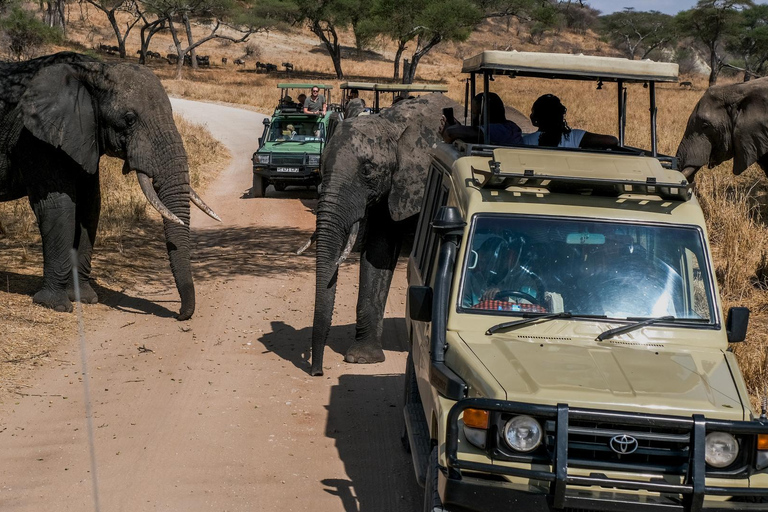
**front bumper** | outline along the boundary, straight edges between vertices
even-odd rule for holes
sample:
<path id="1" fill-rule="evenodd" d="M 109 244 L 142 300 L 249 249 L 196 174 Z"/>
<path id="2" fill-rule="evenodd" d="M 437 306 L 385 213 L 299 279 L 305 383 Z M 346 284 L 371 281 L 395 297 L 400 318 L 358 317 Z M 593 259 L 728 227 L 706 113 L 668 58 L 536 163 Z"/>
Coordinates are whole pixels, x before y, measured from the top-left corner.
<path id="1" fill-rule="evenodd" d="M 307 166 L 303 165 L 297 166 L 280 166 L 272 165 L 254 164 L 253 169 L 254 174 L 266 178 L 271 182 L 302 183 L 318 184 L 322 181 L 318 166 Z M 284 169 L 292 169 L 289 171 Z"/>
<path id="2" fill-rule="evenodd" d="M 503 510 L 532 510 L 585 509 L 609 511 L 640 511 L 663 510 L 686 512 L 725 510 L 753 510 L 768 511 L 768 503 L 751 503 L 751 501 L 768 501 L 768 487 L 736 487 L 706 485 L 705 436 L 708 431 L 728 432 L 740 435 L 768 434 L 768 422 L 709 420 L 699 415 L 687 418 L 638 414 L 571 408 L 566 405 L 546 406 L 485 399 L 465 399 L 456 403 L 449 413 L 446 440 L 446 456 L 448 467 L 438 474 L 439 493 L 446 509 L 457 512 Z M 660 480 L 638 480 L 611 478 L 596 470 L 583 477 L 568 471 L 569 420 L 620 423 L 629 427 L 686 428 L 691 433 L 687 472 L 678 484 Z M 460 459 L 458 451 L 461 412 L 470 407 L 495 412 L 531 415 L 556 424 L 550 464 L 531 464 L 531 469 Z M 525 483 L 510 482 L 504 477 L 513 477 L 516 481 Z"/>

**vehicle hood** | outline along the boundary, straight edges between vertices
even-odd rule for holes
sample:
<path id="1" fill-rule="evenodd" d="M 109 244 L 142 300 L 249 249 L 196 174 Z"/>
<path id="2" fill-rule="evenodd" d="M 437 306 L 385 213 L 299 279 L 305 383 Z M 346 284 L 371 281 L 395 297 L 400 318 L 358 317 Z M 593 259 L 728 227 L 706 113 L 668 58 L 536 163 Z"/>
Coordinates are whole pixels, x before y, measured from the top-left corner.
<path id="1" fill-rule="evenodd" d="M 743 420 L 745 412 L 723 352 L 717 349 L 693 350 L 654 346 L 622 346 L 607 342 L 597 342 L 592 339 L 570 339 L 566 341 L 541 340 L 510 334 L 490 336 L 474 332 L 460 332 L 460 336 L 506 392 L 506 400 L 552 404 L 563 403 L 580 407 L 678 415 L 704 414 L 709 417 L 736 420 Z"/>

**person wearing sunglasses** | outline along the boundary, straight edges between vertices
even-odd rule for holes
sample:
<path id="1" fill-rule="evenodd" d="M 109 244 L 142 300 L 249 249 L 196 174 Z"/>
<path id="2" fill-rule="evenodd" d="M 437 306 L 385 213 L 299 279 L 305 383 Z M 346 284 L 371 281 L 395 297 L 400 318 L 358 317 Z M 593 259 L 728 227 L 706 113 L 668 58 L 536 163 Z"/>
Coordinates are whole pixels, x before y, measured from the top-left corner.
<path id="1" fill-rule="evenodd" d="M 306 114 L 325 115 L 327 106 L 323 95 L 319 94 L 319 88 L 314 86 L 311 90 L 311 95 L 307 97 L 304 103 L 304 113 Z"/>

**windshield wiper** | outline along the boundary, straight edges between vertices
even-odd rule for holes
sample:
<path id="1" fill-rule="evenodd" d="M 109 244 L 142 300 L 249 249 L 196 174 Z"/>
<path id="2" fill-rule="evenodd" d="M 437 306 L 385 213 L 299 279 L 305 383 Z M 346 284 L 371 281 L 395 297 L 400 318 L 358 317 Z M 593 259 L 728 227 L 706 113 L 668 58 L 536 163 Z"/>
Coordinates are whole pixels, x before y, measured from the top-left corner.
<path id="1" fill-rule="evenodd" d="M 544 314 L 536 313 L 523 313 L 523 319 L 498 324 L 491 327 L 486 331 L 485 335 L 491 335 L 500 330 L 521 326 L 535 322 L 539 320 L 546 321 L 556 319 L 572 318 L 574 315 L 570 312 L 561 312 L 559 313 Z"/>
<path id="2" fill-rule="evenodd" d="M 628 325 L 607 330 L 598 335 L 596 339 L 597 341 L 601 341 L 612 338 L 618 335 L 633 331 L 646 326 L 662 322 L 673 322 L 677 320 L 677 318 L 673 316 L 664 316 L 660 317 L 650 318 Z"/>

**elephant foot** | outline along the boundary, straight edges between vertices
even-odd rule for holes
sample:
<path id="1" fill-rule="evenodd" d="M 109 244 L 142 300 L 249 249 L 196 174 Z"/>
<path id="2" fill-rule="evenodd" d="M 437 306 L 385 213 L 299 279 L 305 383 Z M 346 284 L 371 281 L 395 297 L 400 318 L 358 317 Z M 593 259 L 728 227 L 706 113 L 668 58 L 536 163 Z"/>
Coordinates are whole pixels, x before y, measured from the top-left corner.
<path id="1" fill-rule="evenodd" d="M 386 359 L 385 358 L 382 348 L 378 346 L 366 344 L 353 344 L 348 350 L 345 356 L 345 361 L 349 363 L 366 364 L 370 364 L 382 362 Z"/>
<path id="2" fill-rule="evenodd" d="M 91 286 L 89 281 L 85 281 L 80 283 L 80 302 L 86 304 L 94 304 L 98 303 L 98 296 Z M 69 300 L 73 302 L 76 300 L 75 295 L 74 287 L 70 287 L 72 288 L 68 288 L 67 292 Z"/>
<path id="3" fill-rule="evenodd" d="M 44 289 L 37 292 L 33 297 L 33 302 L 54 310 L 60 312 L 69 312 L 73 311 L 73 307 L 66 291 L 53 291 L 48 289 Z"/>

